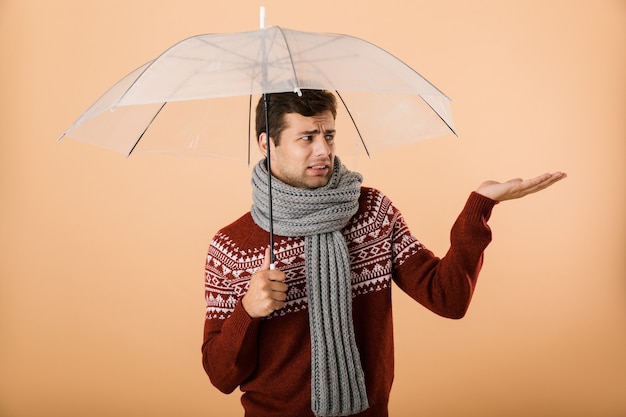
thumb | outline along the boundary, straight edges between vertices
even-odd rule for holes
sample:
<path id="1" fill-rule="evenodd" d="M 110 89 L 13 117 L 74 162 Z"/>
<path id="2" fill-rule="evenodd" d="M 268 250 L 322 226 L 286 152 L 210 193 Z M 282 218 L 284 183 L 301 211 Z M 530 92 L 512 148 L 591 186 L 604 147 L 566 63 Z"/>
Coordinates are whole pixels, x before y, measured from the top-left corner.
<path id="1" fill-rule="evenodd" d="M 271 259 L 270 252 L 270 246 L 266 247 L 263 262 L 259 270 L 269 270 L 270 268 Z"/>

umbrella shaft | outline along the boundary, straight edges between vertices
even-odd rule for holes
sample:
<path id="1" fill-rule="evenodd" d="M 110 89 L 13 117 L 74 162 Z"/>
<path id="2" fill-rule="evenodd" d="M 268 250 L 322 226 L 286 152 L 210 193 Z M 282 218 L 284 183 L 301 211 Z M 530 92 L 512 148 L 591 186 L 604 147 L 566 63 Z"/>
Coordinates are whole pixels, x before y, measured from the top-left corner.
<path id="1" fill-rule="evenodd" d="M 275 265 L 274 243 L 273 220 L 273 216 L 272 183 L 271 185 L 272 178 L 270 156 L 271 140 L 269 132 L 270 132 L 269 125 L 269 100 L 267 94 L 263 94 L 264 107 L 265 115 L 266 137 L 267 146 L 266 147 L 267 151 L 266 162 L 268 177 L 268 193 L 269 207 L 268 211 L 269 219 L 269 235 L 270 257 L 271 265 Z"/>

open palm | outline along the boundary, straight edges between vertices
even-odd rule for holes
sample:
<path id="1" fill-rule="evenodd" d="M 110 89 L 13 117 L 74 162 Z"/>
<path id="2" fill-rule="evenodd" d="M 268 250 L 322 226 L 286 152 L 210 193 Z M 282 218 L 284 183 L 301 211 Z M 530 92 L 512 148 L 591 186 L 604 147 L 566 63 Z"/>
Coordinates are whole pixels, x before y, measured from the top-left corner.
<path id="1" fill-rule="evenodd" d="M 520 198 L 533 193 L 540 191 L 567 177 L 566 173 L 560 172 L 548 173 L 533 178 L 527 179 L 516 178 L 505 182 L 489 181 L 484 182 L 477 188 L 476 192 L 495 201 L 502 201 Z"/>

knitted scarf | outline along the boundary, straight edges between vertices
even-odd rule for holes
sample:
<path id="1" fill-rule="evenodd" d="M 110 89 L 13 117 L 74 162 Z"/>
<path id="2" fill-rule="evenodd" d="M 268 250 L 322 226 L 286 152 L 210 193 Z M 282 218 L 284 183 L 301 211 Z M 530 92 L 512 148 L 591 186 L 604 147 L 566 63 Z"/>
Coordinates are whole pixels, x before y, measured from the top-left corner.
<path id="1" fill-rule="evenodd" d="M 278 235 L 293 237 L 305 236 L 305 262 L 308 293 L 308 307 L 311 338 L 312 410 L 316 416 L 341 416 L 360 413 L 369 407 L 367 397 L 364 376 L 355 339 L 352 317 L 352 292 L 350 278 L 350 265 L 347 244 L 341 231 L 358 209 L 362 175 L 350 171 L 335 157 L 334 171 L 327 186 L 314 189 L 306 189 L 294 187 L 272 178 L 274 232 Z M 253 203 L 251 213 L 256 225 L 269 232 L 267 170 L 264 159 L 254 167 L 252 175 Z"/>

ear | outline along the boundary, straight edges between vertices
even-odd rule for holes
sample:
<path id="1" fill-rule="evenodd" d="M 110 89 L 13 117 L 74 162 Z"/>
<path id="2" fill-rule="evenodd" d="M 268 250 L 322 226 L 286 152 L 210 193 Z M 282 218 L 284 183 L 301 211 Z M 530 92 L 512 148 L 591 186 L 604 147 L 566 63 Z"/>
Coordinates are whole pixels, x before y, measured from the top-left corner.
<path id="1" fill-rule="evenodd" d="M 258 144 L 259 142 L 259 148 L 264 157 L 267 157 L 267 134 L 264 132 L 259 135 L 259 139 Z"/>

